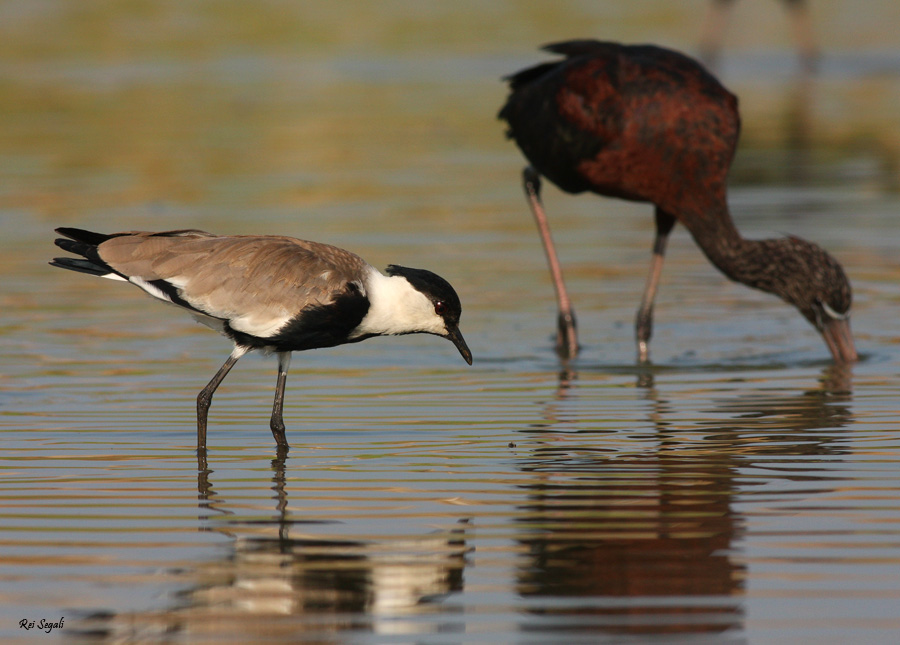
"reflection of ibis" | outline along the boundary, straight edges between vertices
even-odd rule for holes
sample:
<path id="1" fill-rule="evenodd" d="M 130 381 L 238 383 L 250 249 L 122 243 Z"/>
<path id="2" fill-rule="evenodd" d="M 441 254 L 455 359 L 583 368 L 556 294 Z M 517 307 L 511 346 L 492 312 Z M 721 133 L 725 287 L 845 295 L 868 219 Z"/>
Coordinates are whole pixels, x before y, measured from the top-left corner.
<path id="1" fill-rule="evenodd" d="M 546 249 L 560 303 L 558 348 L 563 357 L 578 353 L 575 321 L 540 199 L 540 176 L 546 177 L 567 193 L 585 192 L 655 204 L 656 231 L 650 272 L 635 324 L 639 361 L 648 362 L 653 307 L 668 237 L 676 222 L 684 224 L 709 260 L 730 279 L 776 295 L 791 304 L 820 331 L 836 362 L 851 362 L 857 357 L 849 326 L 851 288 L 840 264 L 819 246 L 793 236 L 778 239 L 750 240 L 741 237 L 729 214 L 725 185 L 740 131 L 737 99 L 697 62 L 679 53 L 654 46 L 631 46 L 599 41 L 569 41 L 545 47 L 565 58 L 530 67 L 508 77 L 511 92 L 499 116 L 510 124 L 508 131 L 530 163 L 524 173 L 524 186 Z"/>

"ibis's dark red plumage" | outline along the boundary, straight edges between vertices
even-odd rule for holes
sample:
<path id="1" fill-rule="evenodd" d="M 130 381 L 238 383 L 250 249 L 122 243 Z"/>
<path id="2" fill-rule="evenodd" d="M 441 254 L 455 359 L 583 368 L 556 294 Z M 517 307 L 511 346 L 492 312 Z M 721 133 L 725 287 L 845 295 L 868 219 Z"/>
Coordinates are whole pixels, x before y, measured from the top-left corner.
<path id="1" fill-rule="evenodd" d="M 544 48 L 564 58 L 525 69 L 507 78 L 512 92 L 498 115 L 510 125 L 508 131 L 531 164 L 524 174 L 526 193 L 541 231 L 559 297 L 560 313 L 559 353 L 569 357 L 577 352 L 575 322 L 540 200 L 540 175 L 570 193 L 588 192 L 655 204 L 657 231 L 650 274 L 635 324 L 639 359 L 649 361 L 648 344 L 652 329 L 652 309 L 668 236 L 676 222 L 683 223 L 710 261 L 731 279 L 774 294 L 795 306 L 822 334 L 836 362 L 857 360 L 849 325 L 851 287 L 839 263 L 818 246 L 796 237 L 755 241 L 742 238 L 731 219 L 727 204 L 727 178 L 741 128 L 736 98 L 696 61 L 675 51 L 648 45 L 630 46 L 616 43 L 582 40 L 553 44 Z"/>

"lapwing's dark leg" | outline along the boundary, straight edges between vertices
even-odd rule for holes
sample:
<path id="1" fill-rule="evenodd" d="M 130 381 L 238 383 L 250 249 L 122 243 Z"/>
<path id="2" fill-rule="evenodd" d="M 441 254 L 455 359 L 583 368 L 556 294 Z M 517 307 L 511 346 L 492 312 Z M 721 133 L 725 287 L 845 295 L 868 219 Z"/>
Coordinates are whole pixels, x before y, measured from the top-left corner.
<path id="1" fill-rule="evenodd" d="M 206 450 L 207 420 L 209 407 L 210 407 L 213 395 L 221 383 L 234 365 L 249 349 L 241 346 L 236 346 L 229 357 L 207 385 L 201 391 L 197 398 L 197 431 L 198 451 Z"/>
<path id="2" fill-rule="evenodd" d="M 278 360 L 278 373 L 275 397 L 270 424 L 270 427 L 277 444 L 279 451 L 287 451 L 289 447 L 285 434 L 285 428 L 283 420 L 283 404 L 286 379 L 291 360 L 291 352 L 280 352 L 277 354 Z"/>
<path id="3" fill-rule="evenodd" d="M 558 330 L 556 348 L 562 358 L 571 358 L 578 354 L 578 345 L 575 315 L 565 286 L 562 272 L 540 196 L 541 186 L 540 176 L 533 167 L 527 166 L 523 172 L 523 186 L 541 237 L 556 292 L 558 303 Z"/>
<path id="4" fill-rule="evenodd" d="M 663 264 L 667 241 L 676 221 L 674 217 L 656 208 L 656 236 L 654 242 L 650 269 L 641 303 L 636 316 L 635 325 L 635 332 L 639 363 L 649 363 L 649 343 L 652 333 L 654 300 L 657 292 Z"/>

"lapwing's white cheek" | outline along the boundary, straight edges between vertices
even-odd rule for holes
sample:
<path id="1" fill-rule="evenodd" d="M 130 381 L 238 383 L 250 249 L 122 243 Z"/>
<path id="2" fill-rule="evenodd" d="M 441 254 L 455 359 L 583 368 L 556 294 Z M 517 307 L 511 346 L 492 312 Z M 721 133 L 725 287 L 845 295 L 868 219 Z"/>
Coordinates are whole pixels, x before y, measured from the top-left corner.
<path id="1" fill-rule="evenodd" d="M 434 315 L 431 321 L 430 329 L 429 327 L 426 331 L 436 334 L 440 336 L 447 336 L 449 332 L 444 321 L 440 316 Z"/>
<path id="2" fill-rule="evenodd" d="M 417 319 L 419 323 L 419 328 L 426 333 L 431 333 L 444 336 L 448 333 L 444 319 L 435 312 L 434 305 L 428 298 L 421 294 L 416 295 L 421 298 L 418 307 L 418 314 Z"/>

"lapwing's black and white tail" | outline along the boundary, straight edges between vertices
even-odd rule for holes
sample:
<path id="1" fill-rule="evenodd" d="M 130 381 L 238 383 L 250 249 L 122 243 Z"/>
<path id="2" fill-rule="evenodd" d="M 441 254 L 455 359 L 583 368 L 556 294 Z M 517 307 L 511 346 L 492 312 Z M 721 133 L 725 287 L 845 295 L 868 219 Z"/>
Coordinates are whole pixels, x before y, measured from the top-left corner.
<path id="1" fill-rule="evenodd" d="M 75 271 L 112 279 L 123 280 L 128 280 L 113 269 L 101 259 L 97 249 L 98 245 L 114 236 L 97 233 L 81 229 L 64 227 L 55 229 L 58 234 L 66 237 L 54 240 L 57 247 L 81 257 L 77 258 L 62 257 L 52 259 L 50 265 Z"/>

